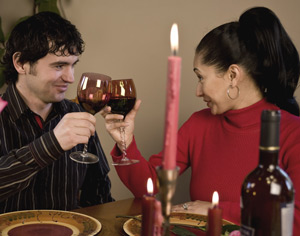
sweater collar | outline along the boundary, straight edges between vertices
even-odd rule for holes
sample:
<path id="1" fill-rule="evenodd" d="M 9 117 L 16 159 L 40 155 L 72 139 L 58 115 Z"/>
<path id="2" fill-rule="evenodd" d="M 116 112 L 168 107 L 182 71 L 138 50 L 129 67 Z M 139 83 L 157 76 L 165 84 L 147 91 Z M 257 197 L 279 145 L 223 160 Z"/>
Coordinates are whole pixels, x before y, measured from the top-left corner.
<path id="1" fill-rule="evenodd" d="M 275 109 L 279 110 L 280 109 L 276 106 L 266 101 L 266 99 L 263 99 L 250 106 L 241 109 L 228 111 L 221 115 L 223 119 L 224 127 L 228 129 L 242 129 L 240 128 L 247 129 L 260 128 L 261 112 L 266 109 Z"/>

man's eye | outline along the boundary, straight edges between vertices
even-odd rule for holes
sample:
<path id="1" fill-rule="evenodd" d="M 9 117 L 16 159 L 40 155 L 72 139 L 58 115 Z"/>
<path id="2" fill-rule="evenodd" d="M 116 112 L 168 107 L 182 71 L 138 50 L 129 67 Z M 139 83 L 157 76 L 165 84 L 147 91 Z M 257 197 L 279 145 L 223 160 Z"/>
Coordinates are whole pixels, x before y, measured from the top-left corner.
<path id="1" fill-rule="evenodd" d="M 56 65 L 55 67 L 58 69 L 62 69 L 63 65 Z"/>

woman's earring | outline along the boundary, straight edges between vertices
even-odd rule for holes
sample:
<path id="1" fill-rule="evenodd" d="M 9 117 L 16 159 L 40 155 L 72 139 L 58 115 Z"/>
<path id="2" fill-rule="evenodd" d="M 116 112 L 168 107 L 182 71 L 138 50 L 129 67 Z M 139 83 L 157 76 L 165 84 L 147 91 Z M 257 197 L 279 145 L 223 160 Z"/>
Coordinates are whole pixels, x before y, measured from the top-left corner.
<path id="1" fill-rule="evenodd" d="M 230 84 L 227 90 L 227 96 L 232 100 L 234 100 L 238 98 L 240 93 L 239 87 L 237 86 L 234 87 L 231 85 Z M 230 94 L 230 90 L 234 89 L 235 87 L 237 90 L 236 94 L 233 98 Z"/>

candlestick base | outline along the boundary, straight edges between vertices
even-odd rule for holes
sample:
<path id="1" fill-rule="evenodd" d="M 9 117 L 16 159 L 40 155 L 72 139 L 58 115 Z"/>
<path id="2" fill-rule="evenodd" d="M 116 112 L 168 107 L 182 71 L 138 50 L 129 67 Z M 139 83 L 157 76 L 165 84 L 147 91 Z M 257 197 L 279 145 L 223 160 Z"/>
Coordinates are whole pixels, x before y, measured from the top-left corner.
<path id="1" fill-rule="evenodd" d="M 171 212 L 172 204 L 172 199 L 176 189 L 176 185 L 177 177 L 179 172 L 179 168 L 177 166 L 175 169 L 171 170 L 166 170 L 160 167 L 159 166 L 156 170 L 158 179 L 158 187 L 159 191 L 158 198 L 161 202 L 162 208 L 162 214 L 164 218 L 163 231 L 163 236 L 167 236 L 170 235 L 170 220 L 169 220 Z"/>

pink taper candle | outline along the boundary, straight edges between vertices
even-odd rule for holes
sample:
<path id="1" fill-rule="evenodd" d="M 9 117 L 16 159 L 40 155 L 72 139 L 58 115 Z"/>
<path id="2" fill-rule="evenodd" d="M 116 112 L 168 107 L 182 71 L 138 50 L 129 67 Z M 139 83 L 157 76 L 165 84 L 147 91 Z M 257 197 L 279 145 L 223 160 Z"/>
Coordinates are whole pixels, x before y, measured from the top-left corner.
<path id="1" fill-rule="evenodd" d="M 181 62 L 181 58 L 177 56 L 178 48 L 178 29 L 177 24 L 173 24 L 171 31 L 171 44 L 172 56 L 168 57 L 168 70 L 167 93 L 166 105 L 165 126 L 164 147 L 163 164 L 162 162 L 163 169 L 170 170 L 175 169 L 176 165 L 177 141 L 178 119 L 179 96 L 180 88 Z"/>

